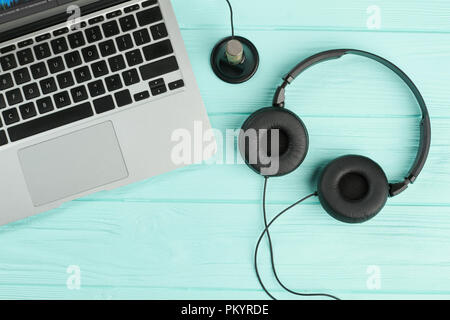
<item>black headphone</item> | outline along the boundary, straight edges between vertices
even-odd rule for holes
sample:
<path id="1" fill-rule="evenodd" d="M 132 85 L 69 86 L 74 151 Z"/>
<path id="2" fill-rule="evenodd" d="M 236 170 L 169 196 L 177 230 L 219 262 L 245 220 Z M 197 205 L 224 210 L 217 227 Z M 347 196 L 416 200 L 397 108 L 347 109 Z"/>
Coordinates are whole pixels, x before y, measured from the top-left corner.
<path id="1" fill-rule="evenodd" d="M 239 138 L 239 145 L 240 151 L 247 165 L 259 174 L 268 177 L 282 176 L 291 173 L 301 165 L 307 155 L 309 144 L 307 129 L 301 119 L 293 112 L 285 108 L 285 92 L 287 85 L 291 84 L 301 73 L 310 67 L 321 62 L 342 57 L 347 54 L 352 54 L 365 57 L 379 62 L 393 71 L 408 85 L 418 102 L 422 113 L 420 144 L 414 164 L 402 182 L 389 183 L 383 169 L 375 162 L 367 157 L 356 155 L 349 155 L 338 158 L 327 165 L 320 176 L 318 181 L 317 192 L 321 205 L 331 216 L 341 221 L 349 223 L 359 223 L 367 221 L 379 213 L 385 205 L 388 198 L 396 196 L 405 190 L 409 184 L 414 183 L 424 166 L 429 153 L 431 142 L 431 126 L 429 114 L 424 100 L 417 87 L 405 73 L 392 63 L 381 57 L 365 51 L 349 49 L 341 49 L 322 52 L 312 56 L 301 62 L 283 78 L 283 84 L 277 88 L 274 98 L 272 107 L 262 108 L 251 115 L 244 123 Z M 260 151 L 269 149 L 267 139 L 263 141 L 263 134 L 248 135 L 249 129 L 258 132 L 275 130 L 279 131 L 278 156 L 278 170 L 274 173 L 263 173 L 263 169 L 269 165 Z M 251 149 L 252 144 L 257 147 L 256 154 L 252 154 Z"/>

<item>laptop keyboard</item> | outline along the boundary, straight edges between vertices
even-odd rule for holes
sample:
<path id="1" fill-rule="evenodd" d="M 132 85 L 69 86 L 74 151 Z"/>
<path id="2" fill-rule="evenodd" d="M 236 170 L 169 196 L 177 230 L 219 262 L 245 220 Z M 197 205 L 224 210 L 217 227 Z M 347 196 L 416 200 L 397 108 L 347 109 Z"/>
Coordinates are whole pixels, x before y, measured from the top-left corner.
<path id="1" fill-rule="evenodd" d="M 149 0 L 82 21 L 77 29 L 62 28 L 0 49 L 0 67 L 0 146 L 98 115 L 119 110 L 138 102 L 169 93 L 185 86 L 181 74 L 169 78 L 171 82 L 167 83 L 164 76 L 179 69 L 172 45 L 157 0 Z"/>

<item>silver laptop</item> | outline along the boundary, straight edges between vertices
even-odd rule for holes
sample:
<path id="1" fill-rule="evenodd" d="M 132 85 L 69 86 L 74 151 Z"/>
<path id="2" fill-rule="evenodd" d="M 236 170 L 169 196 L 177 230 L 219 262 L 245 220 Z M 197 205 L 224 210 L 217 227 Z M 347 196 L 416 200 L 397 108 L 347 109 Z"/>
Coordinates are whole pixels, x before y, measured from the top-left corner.
<path id="1" fill-rule="evenodd" d="M 170 0 L 129 1 L 117 0 L 0 0 L 0 224 L 4 224 L 58 207 L 64 202 L 95 192 L 115 188 L 173 170 L 184 165 L 172 160 L 172 133 L 180 128 L 192 133 L 200 121 L 206 131 L 210 126 L 171 5 Z"/>

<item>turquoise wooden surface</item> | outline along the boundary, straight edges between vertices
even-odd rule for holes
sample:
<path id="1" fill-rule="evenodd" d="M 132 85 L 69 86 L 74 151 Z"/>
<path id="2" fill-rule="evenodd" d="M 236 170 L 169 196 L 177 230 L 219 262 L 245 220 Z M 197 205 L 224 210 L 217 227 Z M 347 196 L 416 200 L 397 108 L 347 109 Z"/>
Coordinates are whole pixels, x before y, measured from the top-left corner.
<path id="1" fill-rule="evenodd" d="M 315 198 L 285 216 L 272 230 L 281 277 L 294 289 L 310 291 L 325 290 L 345 299 L 418 298 L 435 299 L 450 298 L 450 140 L 450 2 L 443 0 L 314 1 L 280 0 L 276 10 L 273 1 L 234 1 L 237 33 L 253 40 L 261 54 L 261 68 L 250 82 L 237 86 L 227 85 L 214 77 L 208 63 L 210 50 L 218 40 L 229 33 L 227 8 L 223 0 L 172 0 L 200 88 L 214 127 L 222 130 L 238 128 L 251 112 L 270 103 L 274 89 L 285 72 L 303 58 L 325 49 L 349 47 L 371 51 L 390 59 L 410 75 L 422 92 L 429 106 L 433 128 L 433 143 L 428 163 L 417 184 L 400 196 L 389 201 L 384 211 L 375 219 L 363 225 L 345 225 L 332 220 L 318 205 Z M 253 272 L 252 253 L 256 239 L 262 227 L 261 206 L 262 179 L 242 165 L 201 164 L 190 167 L 116 190 L 95 194 L 64 205 L 59 209 L 0 228 L 0 298 L 124 299 L 255 299 L 264 298 Z M 303 166 L 292 175 L 269 181 L 268 212 L 275 213 L 313 190 L 318 169 L 337 156 L 350 153 L 364 154 L 379 162 L 390 177 L 401 177 L 413 158 L 418 139 L 419 112 L 410 93 L 391 73 L 378 65 L 357 57 L 345 57 L 342 61 L 323 64 L 305 73 L 288 91 L 288 106 L 302 117 L 310 131 L 312 148 Z M 260 256 L 264 280 L 279 298 L 288 298 L 273 281 L 265 252 Z M 377 5 L 381 10 L 381 29 L 369 30 L 366 25 L 369 5 Z M 70 290 L 66 284 L 69 275 L 66 271 L 70 265 L 80 266 L 81 286 L 79 290 Z M 367 288 L 368 266 L 378 266 L 382 286 L 377 290 Z"/>

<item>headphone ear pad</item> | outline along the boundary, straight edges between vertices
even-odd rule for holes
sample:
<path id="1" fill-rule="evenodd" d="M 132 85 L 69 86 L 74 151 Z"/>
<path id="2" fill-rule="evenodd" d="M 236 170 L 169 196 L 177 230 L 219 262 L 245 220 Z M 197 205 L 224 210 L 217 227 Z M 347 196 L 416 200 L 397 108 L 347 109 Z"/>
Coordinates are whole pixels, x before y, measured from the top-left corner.
<path id="1" fill-rule="evenodd" d="M 386 175 L 380 166 L 372 160 L 363 156 L 349 155 L 337 159 L 331 162 L 323 171 L 319 179 L 318 186 L 318 193 L 321 204 L 326 211 L 333 217 L 343 222 L 350 223 L 361 223 L 369 220 L 375 216 L 382 210 L 386 203 L 389 192 L 389 186 Z"/>
<path id="2" fill-rule="evenodd" d="M 309 140 L 307 130 L 300 118 L 294 113 L 284 108 L 278 107 L 267 107 L 259 110 L 252 114 L 244 123 L 239 138 L 239 146 L 240 152 L 247 165 L 256 172 L 264 176 L 271 177 L 283 176 L 292 172 L 299 167 L 306 157 L 309 145 Z M 278 157 L 272 156 L 270 159 L 271 163 L 267 165 L 267 160 L 263 161 L 261 154 L 263 149 L 262 138 L 265 143 L 268 135 L 270 137 L 269 130 L 279 129 L 279 148 Z M 276 159 L 278 160 L 275 171 L 268 173 L 263 171 L 272 165 Z M 272 145 L 270 147 L 266 142 L 266 149 L 271 149 Z M 266 133 L 265 137 L 261 134 L 264 129 Z M 264 155 L 267 155 L 267 151 L 264 151 Z M 252 148 L 257 146 L 257 150 Z"/>

